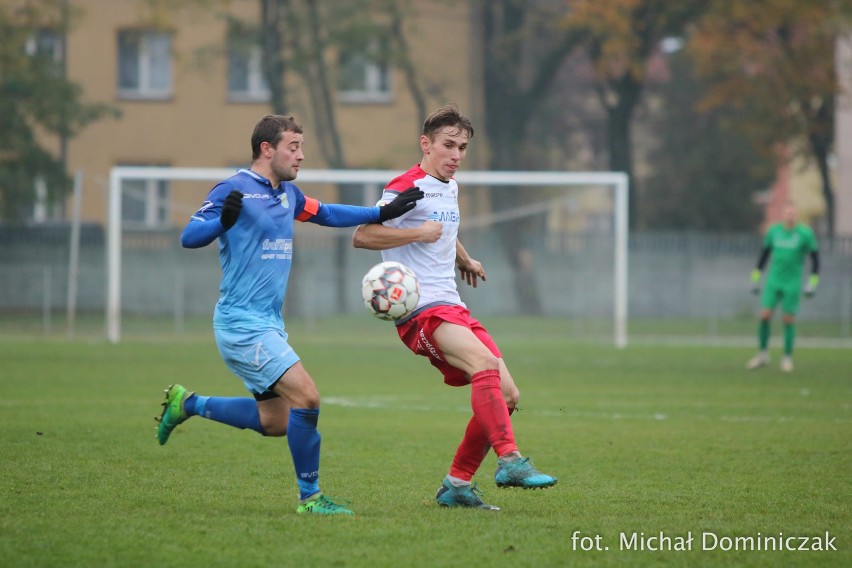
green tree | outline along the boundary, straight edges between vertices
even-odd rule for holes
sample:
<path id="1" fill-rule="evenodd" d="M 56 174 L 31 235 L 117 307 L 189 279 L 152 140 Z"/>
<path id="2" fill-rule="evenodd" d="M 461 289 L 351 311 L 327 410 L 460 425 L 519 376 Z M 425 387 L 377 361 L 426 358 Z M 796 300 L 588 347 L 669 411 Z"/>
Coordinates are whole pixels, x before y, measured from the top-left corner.
<path id="1" fill-rule="evenodd" d="M 275 11 L 287 21 L 282 27 L 290 32 L 285 49 L 267 49 L 264 44 L 264 59 L 273 63 L 267 65 L 268 69 L 292 69 L 306 86 L 309 97 L 308 105 L 313 119 L 312 132 L 316 133 L 325 162 L 331 169 L 345 169 L 350 166 L 343 144 L 337 116 L 338 107 L 335 96 L 338 89 L 340 55 L 353 52 L 367 55 L 375 64 L 396 65 L 404 72 L 407 87 L 421 115 L 425 114 L 425 101 L 419 77 L 414 73 L 404 33 L 405 14 L 411 9 L 407 0 L 353 0 L 345 3 L 323 2 L 316 0 L 261 0 L 265 3 L 279 4 Z M 335 241 L 337 309 L 344 312 L 347 302 L 346 268 L 351 249 L 350 238 L 342 233 Z M 337 188 L 340 201 L 348 203 L 358 203 L 362 197 L 362 189 L 359 185 L 341 184 Z M 287 305 L 298 309 L 296 299 Z M 274 76 L 267 80 L 277 80 Z"/>
<path id="2" fill-rule="evenodd" d="M 709 87 L 706 81 L 695 76 L 693 60 L 682 50 L 667 58 L 670 79 L 658 87 L 649 87 L 648 96 L 655 99 L 656 112 L 649 119 L 649 128 L 657 134 L 656 147 L 648 155 L 654 169 L 645 182 L 644 208 L 646 223 L 656 229 L 698 231 L 751 231 L 760 219 L 761 211 L 753 199 L 755 193 L 770 184 L 775 174 L 774 161 L 765 155 L 760 155 L 738 131 L 744 111 L 730 104 L 717 106 L 711 110 L 699 110 L 699 103 Z"/>
<path id="3" fill-rule="evenodd" d="M 166 25 L 179 10 L 198 9 L 219 12 L 227 20 L 230 33 L 260 46 L 265 80 L 270 91 L 270 111 L 279 114 L 292 114 L 295 106 L 308 109 L 311 119 L 310 131 L 319 143 L 319 150 L 328 168 L 339 169 L 351 167 L 343 144 L 337 116 L 338 108 L 336 96 L 340 74 L 339 55 L 351 52 L 366 54 L 375 62 L 395 66 L 402 71 L 407 89 L 421 117 L 426 113 L 425 90 L 412 62 L 404 29 L 415 4 L 409 0 L 350 0 L 346 2 L 324 2 L 320 0 L 258 0 L 258 14 L 255 18 L 229 15 L 230 0 L 192 0 L 176 5 L 165 0 L 145 0 L 147 22 L 154 24 Z M 349 294 L 345 280 L 347 258 L 351 248 L 349 238 L 341 234 L 336 243 L 337 308 L 344 311 Z M 358 203 L 362 196 L 362 187 L 343 184 L 337 187 L 340 202 Z M 287 310 L 291 313 L 300 313 L 299 290 L 294 287 L 287 294 Z M 296 98 L 302 91 L 293 87 L 305 88 L 307 99 Z"/>
<path id="4" fill-rule="evenodd" d="M 476 18 L 480 22 L 484 88 L 484 130 L 489 150 L 489 168 L 495 170 L 512 170 L 527 169 L 535 154 L 543 149 L 531 131 L 531 126 L 540 113 L 545 101 L 553 95 L 552 89 L 559 69 L 584 36 L 579 33 L 567 33 L 558 24 L 565 15 L 565 5 L 537 2 L 535 6 L 520 0 L 485 0 L 478 3 Z M 513 267 L 515 295 L 529 313 L 543 313 L 534 270 L 532 250 L 536 224 L 529 220 L 498 224 L 500 235 L 509 262 Z M 517 207 L 526 200 L 523 188 L 514 188 L 508 191 L 495 191 L 491 197 L 495 210 L 509 210 Z"/>
<path id="5" fill-rule="evenodd" d="M 777 149 L 784 146 L 815 162 L 821 175 L 829 235 L 834 236 L 835 208 L 829 162 L 833 146 L 835 101 L 839 89 L 835 69 L 835 46 L 838 35 L 848 27 L 852 13 L 852 0 L 815 0 L 807 2 L 792 2 L 788 0 L 763 0 L 739 3 L 735 0 L 715 0 L 713 10 L 702 20 L 690 42 L 690 49 L 700 74 L 708 78 L 711 84 L 703 100 L 703 108 L 712 109 L 724 104 L 734 104 L 745 110 L 738 128 L 762 153 L 775 155 L 778 160 L 789 159 Z"/>
<path id="6" fill-rule="evenodd" d="M 568 30 L 585 34 L 588 53 L 594 68 L 596 94 L 607 115 L 606 136 L 609 153 L 609 169 L 627 173 L 630 179 L 630 226 L 642 225 L 643 220 L 638 180 L 634 174 L 632 128 L 635 112 L 648 76 L 648 62 L 658 50 L 661 40 L 671 36 L 682 36 L 689 25 L 699 19 L 708 8 L 710 0 L 697 0 L 686 2 L 673 2 L 669 0 L 570 0 L 570 12 L 565 21 Z"/>
<path id="7" fill-rule="evenodd" d="M 108 114 L 116 114 L 116 109 L 104 104 L 90 104 L 83 102 L 82 88 L 66 79 L 64 64 L 64 39 L 75 14 L 71 14 L 67 2 L 60 0 L 46 0 L 39 2 L 18 2 L 0 1 L 0 92 L 0 212 L 0 220 L 18 221 L 25 217 L 35 201 L 34 178 L 40 176 L 46 181 L 49 203 L 61 203 L 67 194 L 70 185 L 65 162 L 65 144 L 88 124 Z M 44 145 L 50 137 L 55 137 L 59 151 L 54 153 Z"/>

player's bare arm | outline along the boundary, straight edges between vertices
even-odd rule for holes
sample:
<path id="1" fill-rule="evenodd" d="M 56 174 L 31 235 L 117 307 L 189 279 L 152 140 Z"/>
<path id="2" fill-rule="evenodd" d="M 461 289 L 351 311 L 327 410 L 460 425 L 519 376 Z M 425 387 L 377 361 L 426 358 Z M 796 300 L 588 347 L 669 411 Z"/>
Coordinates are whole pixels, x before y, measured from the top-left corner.
<path id="1" fill-rule="evenodd" d="M 384 250 L 418 242 L 433 243 L 439 240 L 442 234 L 443 226 L 440 222 L 432 221 L 425 221 L 421 226 L 410 228 L 394 228 L 375 223 L 358 226 L 353 235 L 352 240 L 354 248 L 361 248 L 371 250 Z"/>
<path id="2" fill-rule="evenodd" d="M 462 279 L 469 285 L 476 288 L 478 284 L 478 278 L 481 278 L 483 282 L 487 280 L 484 269 L 481 263 L 471 257 L 458 239 L 456 242 L 456 265 L 460 272 Z"/>

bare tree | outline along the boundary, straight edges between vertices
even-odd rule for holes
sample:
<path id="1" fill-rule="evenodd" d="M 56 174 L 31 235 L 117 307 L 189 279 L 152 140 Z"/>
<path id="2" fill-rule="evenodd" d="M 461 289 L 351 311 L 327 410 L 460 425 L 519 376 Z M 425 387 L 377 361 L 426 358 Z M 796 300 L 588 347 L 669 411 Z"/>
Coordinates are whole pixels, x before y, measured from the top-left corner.
<path id="1" fill-rule="evenodd" d="M 279 81 L 283 84 L 285 73 L 291 70 L 302 79 L 309 93 L 308 105 L 313 119 L 313 129 L 320 143 L 320 150 L 328 167 L 335 169 L 345 169 L 349 167 L 337 116 L 338 106 L 335 96 L 337 89 L 337 70 L 330 62 L 334 56 L 352 50 L 368 53 L 374 61 L 387 65 L 393 63 L 403 71 L 408 89 L 421 115 L 425 114 L 425 102 L 420 80 L 414 70 L 404 33 L 405 15 L 410 6 L 407 0 L 355 0 L 344 3 L 323 3 L 316 0 L 260 0 L 266 7 L 261 10 L 261 27 L 269 30 L 275 39 L 263 42 L 263 53 L 268 82 Z M 348 235 L 340 234 L 335 242 L 336 288 L 336 308 L 345 312 L 347 302 L 346 267 L 351 248 Z M 339 184 L 337 190 L 341 202 L 358 203 L 363 193 L 359 185 Z M 297 292 L 292 302 L 288 301 L 288 308 L 298 310 Z M 271 88 L 275 105 L 275 90 Z M 288 34 L 285 42 L 281 36 Z M 279 102 L 283 105 L 283 95 Z"/>
<path id="2" fill-rule="evenodd" d="M 551 90 L 558 70 L 584 37 L 583 33 L 567 33 L 557 25 L 567 10 L 561 2 L 554 9 L 540 2 L 534 8 L 519 0 L 481 1 L 478 5 L 484 66 L 485 129 L 490 149 L 489 167 L 494 170 L 518 169 L 529 161 L 529 152 L 535 152 L 536 146 L 530 135 L 529 126 L 545 99 L 552 95 Z M 528 221 L 509 224 L 502 222 L 498 227 L 508 260 L 513 267 L 515 295 L 529 313 L 542 313 L 542 307 L 532 264 L 534 258 L 528 240 L 535 226 Z M 513 209 L 523 202 L 525 195 L 521 188 L 493 193 L 493 206 L 499 210 Z"/>

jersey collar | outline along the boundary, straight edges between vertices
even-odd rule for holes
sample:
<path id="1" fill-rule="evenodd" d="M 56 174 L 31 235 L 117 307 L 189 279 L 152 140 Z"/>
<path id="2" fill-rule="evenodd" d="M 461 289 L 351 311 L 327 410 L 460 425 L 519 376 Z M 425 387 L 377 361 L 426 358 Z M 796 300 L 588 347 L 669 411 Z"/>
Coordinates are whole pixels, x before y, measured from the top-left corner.
<path id="1" fill-rule="evenodd" d="M 266 186 L 274 193 L 277 191 L 283 191 L 285 182 L 282 181 L 278 188 L 273 188 L 270 181 L 266 178 L 249 169 L 240 168 L 242 169 L 238 169 L 238 173 L 246 174 L 250 176 L 259 182 Z"/>

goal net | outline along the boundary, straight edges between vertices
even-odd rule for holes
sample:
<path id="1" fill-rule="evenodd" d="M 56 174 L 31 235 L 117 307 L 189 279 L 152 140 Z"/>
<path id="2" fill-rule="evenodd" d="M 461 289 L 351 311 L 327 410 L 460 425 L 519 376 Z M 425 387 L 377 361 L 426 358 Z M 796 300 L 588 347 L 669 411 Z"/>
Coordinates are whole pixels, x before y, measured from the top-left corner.
<path id="1" fill-rule="evenodd" d="M 478 319 L 502 318 L 552 326 L 569 335 L 610 341 L 620 348 L 627 345 L 627 175 L 610 172 L 581 172 L 459 171 L 461 221 L 459 238 L 474 258 L 482 262 L 489 280 L 474 290 L 460 283 L 462 298 Z M 177 236 L 215 183 L 234 174 L 235 169 L 120 166 L 111 170 L 109 188 L 106 273 L 106 324 L 109 342 L 119 342 L 126 326 L 144 326 L 146 321 L 168 319 L 179 332 L 196 319 L 209 322 L 218 294 L 220 271 L 215 244 L 195 252 L 181 249 Z M 351 248 L 352 229 L 325 228 L 306 223 L 296 226 L 296 252 L 285 304 L 286 320 L 358 315 L 367 317 L 360 300 L 360 279 L 381 258 L 378 252 Z M 307 194 L 326 202 L 375 205 L 385 184 L 400 173 L 394 170 L 302 170 L 295 183 Z"/>

